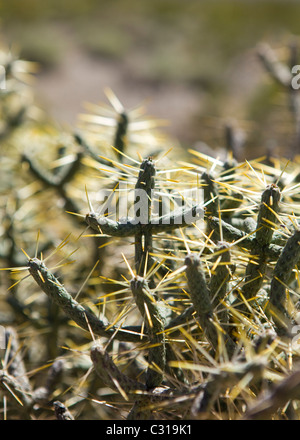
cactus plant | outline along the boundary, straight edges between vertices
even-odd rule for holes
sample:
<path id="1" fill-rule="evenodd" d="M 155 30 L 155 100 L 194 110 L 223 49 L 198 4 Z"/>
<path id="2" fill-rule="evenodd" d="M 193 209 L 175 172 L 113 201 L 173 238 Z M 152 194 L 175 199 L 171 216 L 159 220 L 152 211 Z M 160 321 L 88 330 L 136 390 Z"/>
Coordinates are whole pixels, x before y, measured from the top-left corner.
<path id="1" fill-rule="evenodd" d="M 11 289 L 0 297 L 4 312 L 1 322 L 6 338 L 0 380 L 6 418 L 111 419 L 164 419 L 168 420 L 211 419 L 299 418 L 299 347 L 297 338 L 300 246 L 299 155 L 289 161 L 272 157 L 272 164 L 261 159 L 239 162 L 229 150 L 225 162 L 192 149 L 187 153 L 176 146 L 170 151 L 168 142 L 156 132 L 154 120 L 141 119 L 141 110 L 127 111 L 112 92 L 107 91 L 113 110 L 90 104 L 90 114 L 81 116 L 80 132 L 73 134 L 48 133 L 41 129 L 37 140 L 40 150 L 33 145 L 29 153 L 21 141 L 10 157 L 15 175 L 15 184 L 3 188 L 1 200 L 3 214 L 1 259 L 11 270 L 1 272 L 3 282 Z M 32 126 L 20 128 L 22 139 L 32 135 Z M 20 140 L 20 133 L 14 133 L 10 142 Z"/>

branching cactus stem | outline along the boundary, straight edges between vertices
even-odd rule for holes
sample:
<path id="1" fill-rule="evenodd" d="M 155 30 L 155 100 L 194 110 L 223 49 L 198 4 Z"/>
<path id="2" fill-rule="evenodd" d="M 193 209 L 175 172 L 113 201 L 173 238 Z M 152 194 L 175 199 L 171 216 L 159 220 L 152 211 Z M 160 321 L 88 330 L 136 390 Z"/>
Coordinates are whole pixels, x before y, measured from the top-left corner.
<path id="1" fill-rule="evenodd" d="M 196 205 L 192 207 L 184 207 L 173 211 L 169 214 L 164 215 L 152 220 L 149 224 L 144 224 L 136 223 L 129 219 L 120 221 L 116 221 L 104 216 L 98 216 L 94 213 L 90 213 L 86 215 L 86 222 L 91 228 L 95 232 L 102 235 L 106 235 L 116 237 L 132 237 L 138 234 L 146 234 L 150 233 L 155 234 L 170 232 L 176 229 L 186 227 L 199 220 L 203 217 L 203 205 Z"/>
<path id="2" fill-rule="evenodd" d="M 134 202 L 135 206 L 136 223 L 146 224 L 147 225 L 151 224 L 151 206 L 152 202 L 151 198 L 155 183 L 154 178 L 156 172 L 154 163 L 150 158 L 143 161 L 140 167 L 140 170 L 135 188 L 135 198 Z M 147 230 L 136 233 L 135 238 L 135 263 L 136 273 L 139 275 L 143 275 L 151 267 L 153 258 L 150 255 L 152 251 L 152 233 L 151 228 L 147 228 Z"/>
<path id="3" fill-rule="evenodd" d="M 217 264 L 212 275 L 209 286 L 213 303 L 213 309 L 216 309 L 222 300 L 224 300 L 229 289 L 229 282 L 234 271 L 234 267 L 231 263 L 231 259 L 229 247 L 229 244 L 224 242 L 218 242 L 216 251 L 217 255 L 215 258 Z M 221 323 L 226 322 L 228 314 L 226 310 L 218 314 L 218 318 Z"/>
<path id="4" fill-rule="evenodd" d="M 299 261 L 300 259 L 300 230 L 298 230 L 289 238 L 280 256 L 274 269 L 271 285 L 270 296 L 270 310 L 276 325 L 278 334 L 283 335 L 288 335 L 291 321 L 286 306 L 286 300 L 287 298 L 286 293 L 293 270 Z"/>
<path id="5" fill-rule="evenodd" d="M 218 210 L 218 190 L 217 185 L 214 180 L 213 176 L 205 171 L 206 172 L 203 172 L 201 177 L 204 182 L 204 202 L 208 202 L 213 199 L 213 200 L 208 206 L 207 210 L 208 214 L 217 216 Z"/>
<path id="6" fill-rule="evenodd" d="M 123 373 L 119 369 L 109 354 L 103 347 L 99 342 L 92 347 L 91 352 L 91 358 L 97 375 L 104 381 L 105 385 L 114 390 L 121 393 L 127 401 L 129 395 L 136 393 L 138 391 L 146 391 L 145 385 L 139 382 L 132 379 Z"/>
<path id="7" fill-rule="evenodd" d="M 113 144 L 116 149 L 122 153 L 125 151 L 126 142 L 126 138 L 128 127 L 129 121 L 127 113 L 124 111 L 119 114 L 116 133 L 114 142 Z M 122 161 L 122 154 L 118 153 L 118 160 Z"/>
<path id="8" fill-rule="evenodd" d="M 257 243 L 251 232 L 247 234 L 247 233 L 222 220 L 221 221 L 216 217 L 210 217 L 206 218 L 207 222 L 214 231 L 213 236 L 214 240 L 220 240 L 219 230 L 221 225 L 222 229 L 223 239 L 240 247 L 251 251 L 256 249 Z M 282 247 L 279 245 L 271 243 L 270 245 L 264 248 L 265 255 L 268 259 L 277 260 L 281 253 Z"/>
<path id="9" fill-rule="evenodd" d="M 145 325 L 149 340 L 150 345 L 148 355 L 148 361 L 149 367 L 147 371 L 146 383 L 148 390 L 160 385 L 163 379 L 166 363 L 166 348 L 164 328 L 164 317 L 159 305 L 150 289 L 149 289 L 148 284 L 144 278 L 137 276 L 130 283 L 132 292 L 138 308 L 145 321 Z"/>
<path id="10" fill-rule="evenodd" d="M 117 331 L 115 338 L 126 341 L 139 342 L 141 341 L 142 336 L 134 331 L 134 329 L 118 329 L 114 326 L 111 326 L 105 317 L 101 319 L 95 316 L 93 312 L 79 304 L 67 291 L 63 285 L 59 281 L 44 264 L 43 262 L 36 258 L 31 258 L 28 263 L 30 273 L 40 288 L 64 311 L 66 315 L 82 328 L 88 331 L 92 330 L 93 334 L 97 336 L 110 337 Z"/>
<path id="11" fill-rule="evenodd" d="M 213 310 L 211 300 L 210 293 L 207 287 L 204 273 L 201 267 L 201 264 L 199 256 L 195 254 L 190 254 L 185 257 L 186 274 L 188 282 L 190 296 L 198 317 L 199 323 L 207 338 L 214 348 L 217 349 L 218 345 L 218 336 L 216 328 L 213 322 Z"/>
<path id="12" fill-rule="evenodd" d="M 245 283 L 242 290 L 245 298 L 247 300 L 254 297 L 262 286 L 267 266 L 268 259 L 265 250 L 270 244 L 273 236 L 273 226 L 277 221 L 277 214 L 279 210 L 279 204 L 281 195 L 279 189 L 275 184 L 271 184 L 263 191 L 258 214 L 254 246 L 252 249 L 250 259 L 246 269 Z"/>

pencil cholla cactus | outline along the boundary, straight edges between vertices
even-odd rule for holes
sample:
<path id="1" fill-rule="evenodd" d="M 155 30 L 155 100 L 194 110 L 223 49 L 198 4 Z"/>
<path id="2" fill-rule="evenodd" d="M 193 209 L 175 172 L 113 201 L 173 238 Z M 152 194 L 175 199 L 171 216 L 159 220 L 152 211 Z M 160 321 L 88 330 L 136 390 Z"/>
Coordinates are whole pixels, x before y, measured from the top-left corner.
<path id="1" fill-rule="evenodd" d="M 230 145 L 223 161 L 193 149 L 184 153 L 177 145 L 170 151 L 168 142 L 156 132 L 154 121 L 141 120 L 141 110 L 127 111 L 112 92 L 107 91 L 112 108 L 89 105 L 90 114 L 81 116 L 80 133 L 55 136 L 44 147 L 45 157 L 41 157 L 35 149 L 19 152 L 20 164 L 14 199 L 1 204 L 7 212 L 3 223 L 1 257 L 11 268 L 10 290 L 2 301 L 14 312 L 13 323 L 2 322 L 6 337 L 6 350 L 2 360 L 0 387 L 5 397 L 5 417 L 29 418 L 49 418 L 49 406 L 53 417 L 70 420 L 79 418 L 108 419 L 208 419 L 299 418 L 298 317 L 300 243 L 299 156 L 291 160 L 272 158 L 272 164 L 264 159 L 238 162 Z M 27 363 L 35 373 L 28 379 L 26 373 Z M 29 350 L 21 357 L 23 346 Z"/>

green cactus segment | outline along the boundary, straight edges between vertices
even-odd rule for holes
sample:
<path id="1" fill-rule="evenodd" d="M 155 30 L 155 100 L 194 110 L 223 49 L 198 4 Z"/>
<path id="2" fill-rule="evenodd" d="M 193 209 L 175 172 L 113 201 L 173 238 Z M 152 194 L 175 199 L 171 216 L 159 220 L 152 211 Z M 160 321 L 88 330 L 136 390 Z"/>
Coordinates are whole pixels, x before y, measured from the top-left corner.
<path id="1" fill-rule="evenodd" d="M 263 252 L 261 247 L 258 245 L 252 249 L 251 256 L 246 268 L 245 279 L 244 284 L 242 290 L 243 295 L 246 300 L 250 300 L 250 299 L 255 297 L 261 287 L 262 287 L 267 266 L 266 256 Z M 245 310 L 245 307 L 242 308 Z"/>
<path id="2" fill-rule="evenodd" d="M 190 254 L 185 257 L 186 275 L 188 281 L 189 293 L 199 320 L 199 323 L 207 338 L 214 348 L 217 349 L 218 345 L 218 336 L 216 328 L 213 322 L 213 310 L 211 302 L 210 293 L 207 287 L 204 273 L 201 267 L 200 258 L 194 254 Z"/>
<path id="3" fill-rule="evenodd" d="M 98 216 L 94 213 L 90 213 L 86 215 L 86 222 L 91 228 L 95 232 L 102 235 L 107 235 L 115 237 L 131 237 L 137 234 L 146 234 L 150 232 L 153 234 L 157 234 L 171 231 L 176 229 L 190 226 L 194 223 L 203 218 L 203 205 L 196 205 L 190 208 L 185 207 L 175 210 L 168 214 L 155 218 L 153 218 L 149 224 L 144 224 L 136 223 L 134 219 L 127 219 L 123 221 L 116 221 L 104 216 Z"/>
<path id="4" fill-rule="evenodd" d="M 123 112 L 119 114 L 116 133 L 115 135 L 114 144 L 113 144 L 116 149 L 122 153 L 125 151 L 126 143 L 126 138 L 128 127 L 129 121 L 128 116 L 126 112 Z M 122 160 L 122 154 L 118 153 L 118 158 L 121 162 Z"/>
<path id="5" fill-rule="evenodd" d="M 243 294 L 246 300 L 248 300 L 256 295 L 262 286 L 267 266 L 268 258 L 265 252 L 265 250 L 271 242 L 273 233 L 273 226 L 277 221 L 277 214 L 279 210 L 279 203 L 281 195 L 278 187 L 274 184 L 267 187 L 262 193 L 261 202 L 258 214 L 254 245 L 251 251 L 250 259 L 246 269 L 245 283 L 242 289 Z"/>
<path id="6" fill-rule="evenodd" d="M 277 214 L 279 210 L 279 204 L 281 196 L 280 189 L 274 184 L 270 184 L 265 190 L 262 195 L 261 199 L 261 203 L 258 215 L 256 236 L 255 237 L 258 243 L 262 246 L 266 246 L 270 244 L 272 239 L 273 231 L 273 225 L 277 223 Z"/>
<path id="7" fill-rule="evenodd" d="M 224 242 L 217 243 L 216 255 L 215 259 L 217 263 L 217 265 L 213 272 L 210 282 L 209 287 L 211 296 L 213 300 L 213 308 L 214 310 L 219 306 L 220 302 L 224 300 L 229 290 L 229 282 L 234 271 L 234 267 L 231 263 L 231 257 L 229 248 L 229 244 Z M 218 313 L 218 320 L 222 323 L 227 321 L 227 312 L 226 310 L 221 313 Z"/>
<path id="8" fill-rule="evenodd" d="M 34 161 L 26 155 L 24 154 L 22 158 L 23 162 L 27 163 L 33 175 L 41 181 L 47 186 L 51 187 L 55 187 L 59 189 L 63 187 L 67 183 L 74 178 L 78 171 L 81 165 L 81 159 L 83 158 L 83 154 L 84 153 L 80 152 L 76 155 L 75 159 L 70 166 L 63 168 L 61 172 L 57 175 L 52 175 L 40 169 Z"/>
<path id="9" fill-rule="evenodd" d="M 257 223 L 256 223 L 254 218 L 250 217 L 246 217 L 242 222 L 242 225 L 245 232 L 248 233 L 254 232 L 256 229 L 256 227 Z"/>
<path id="10" fill-rule="evenodd" d="M 90 213 L 86 215 L 86 223 L 90 226 L 92 230 L 99 234 L 111 236 L 116 237 L 128 237 L 133 236 L 141 229 L 140 225 L 130 221 L 129 219 L 123 222 L 115 221 L 107 217 L 102 216 L 98 216 L 94 213 Z"/>
<path id="11" fill-rule="evenodd" d="M 74 300 L 57 278 L 50 272 L 43 262 L 36 258 L 34 258 L 29 260 L 28 264 L 30 273 L 33 278 L 41 289 L 64 311 L 68 318 L 74 321 L 80 327 L 88 331 L 92 331 L 95 336 L 110 337 L 118 330 L 117 338 L 125 341 L 140 342 L 143 336 L 130 330 L 118 329 L 114 326 L 110 325 L 106 318 L 99 319 L 88 309 L 79 304 L 76 300 Z"/>
<path id="12" fill-rule="evenodd" d="M 155 183 L 154 179 L 155 173 L 156 175 L 155 165 L 151 158 L 150 158 L 143 160 L 140 167 L 140 170 L 135 188 L 137 190 L 141 189 L 145 191 L 149 199 L 149 203 L 147 205 L 147 217 L 150 218 L 151 212 L 151 193 L 154 188 Z"/>
<path id="13" fill-rule="evenodd" d="M 166 330 L 168 330 L 168 333 L 172 333 L 172 336 L 175 336 L 180 335 L 180 327 L 183 326 L 188 323 L 188 322 L 193 320 L 193 314 L 195 313 L 195 309 L 193 305 L 192 305 L 187 308 L 179 315 L 178 315 L 169 322 L 166 327 Z"/>
<path id="14" fill-rule="evenodd" d="M 100 344 L 97 344 L 92 347 L 91 352 L 91 359 L 93 363 L 95 371 L 99 377 L 105 384 L 105 385 L 114 390 L 121 393 L 126 399 L 128 395 L 133 394 L 139 391 L 146 391 L 145 385 L 139 382 L 132 379 L 120 371 L 119 369 L 109 354 Z"/>
<path id="15" fill-rule="evenodd" d="M 141 162 L 140 170 L 135 188 L 135 198 L 134 202 L 135 206 L 135 222 L 143 225 L 147 225 L 151 223 L 151 208 L 152 202 L 151 198 L 155 183 L 154 177 L 156 172 L 154 162 L 149 158 Z M 152 258 L 150 255 L 152 251 L 152 232 L 150 228 L 144 232 L 137 232 L 135 236 L 135 264 L 136 272 L 139 276 L 146 272 L 152 266 Z"/>
<path id="16" fill-rule="evenodd" d="M 287 334 L 289 330 L 289 325 L 291 321 L 286 306 L 286 290 L 291 278 L 293 270 L 300 260 L 300 230 L 298 230 L 289 238 L 280 256 L 274 269 L 271 285 L 270 294 L 270 309 L 279 334 Z"/>
<path id="17" fill-rule="evenodd" d="M 87 155 L 97 162 L 107 166 L 111 166 L 111 161 L 107 160 L 106 160 L 98 155 L 94 150 L 86 141 L 81 134 L 75 132 L 74 136 L 74 140 L 83 150 Z"/>
<path id="18" fill-rule="evenodd" d="M 221 220 L 217 217 L 213 216 L 205 217 L 207 223 L 213 232 L 213 237 L 215 241 L 219 240 L 221 239 L 220 234 L 220 228 L 222 228 L 222 233 L 224 240 L 230 243 L 235 242 L 241 242 L 240 245 L 248 249 L 251 249 L 253 240 L 250 236 L 249 238 L 246 233 L 223 220 Z"/>
<path id="19" fill-rule="evenodd" d="M 214 181 L 214 180 L 213 176 L 205 171 L 206 172 L 203 172 L 201 177 L 204 183 L 204 200 L 207 204 L 210 200 L 212 202 L 208 204 L 207 212 L 208 214 L 216 216 L 218 212 L 218 190 L 217 185 Z"/>
<path id="20" fill-rule="evenodd" d="M 220 226 L 222 229 L 223 239 L 230 243 L 236 244 L 239 247 L 244 248 L 250 251 L 256 250 L 257 244 L 255 237 L 251 236 L 251 233 L 247 234 L 247 233 L 222 220 L 221 221 L 216 217 L 209 217 L 205 219 L 214 232 L 213 231 L 213 236 L 216 241 L 216 238 L 220 240 Z M 273 260 L 277 260 L 281 253 L 282 247 L 278 245 L 272 243 L 264 249 L 265 256 L 269 259 Z"/>
<path id="21" fill-rule="evenodd" d="M 47 187 L 55 189 L 60 196 L 65 202 L 65 210 L 72 212 L 78 212 L 79 209 L 75 202 L 68 196 L 66 188 L 66 184 L 74 178 L 78 171 L 81 166 L 81 160 L 83 156 L 83 152 L 79 152 L 71 165 L 67 167 L 63 167 L 62 171 L 58 175 L 51 174 L 48 172 L 39 168 L 37 164 L 29 157 L 25 154 L 23 155 L 22 160 L 25 163 L 27 163 L 31 172 L 41 183 Z"/>
<path id="22" fill-rule="evenodd" d="M 164 328 L 164 315 L 160 306 L 148 286 L 147 281 L 143 278 L 138 276 L 130 281 L 131 290 L 138 308 L 144 319 L 146 329 L 150 345 L 148 355 L 148 361 L 149 367 L 147 371 L 146 382 L 147 388 L 150 389 L 160 385 L 163 379 L 166 365 L 166 348 Z"/>

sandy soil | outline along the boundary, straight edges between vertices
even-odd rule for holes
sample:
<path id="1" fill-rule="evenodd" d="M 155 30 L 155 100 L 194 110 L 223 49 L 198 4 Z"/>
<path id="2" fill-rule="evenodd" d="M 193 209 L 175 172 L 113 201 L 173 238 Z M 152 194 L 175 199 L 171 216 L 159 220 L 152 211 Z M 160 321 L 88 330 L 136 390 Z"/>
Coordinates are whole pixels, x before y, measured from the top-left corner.
<path id="1" fill-rule="evenodd" d="M 194 147 L 203 141 L 209 131 L 208 142 L 214 149 L 222 146 L 223 140 L 220 128 L 227 118 L 237 119 L 237 125 L 245 123 L 246 130 L 253 127 L 252 121 L 244 121 L 247 104 L 266 75 L 253 50 L 234 59 L 227 66 L 223 66 L 220 76 L 226 85 L 222 100 L 218 105 L 218 114 L 216 120 L 206 107 L 211 97 L 208 92 L 201 85 L 182 81 L 161 81 L 145 79 L 138 69 L 142 59 L 121 60 L 105 57 L 94 57 L 76 45 L 69 35 L 67 49 L 60 63 L 54 68 L 42 71 L 37 77 L 36 86 L 36 92 L 42 106 L 58 124 L 72 130 L 76 128 L 78 114 L 84 112 L 84 102 L 96 102 L 107 101 L 104 92 L 105 87 L 110 87 L 117 95 L 125 107 L 129 109 L 146 101 L 147 114 L 169 121 L 169 125 L 164 128 L 165 132 L 179 140 L 185 146 Z M 247 154 L 248 158 L 264 155 L 266 147 L 260 144 L 248 147 Z M 199 121 L 212 118 L 207 127 L 203 127 Z M 282 150 L 287 145 L 279 146 Z M 240 160 L 245 158 L 241 155 Z"/>
<path id="2" fill-rule="evenodd" d="M 191 127 L 191 116 L 201 111 L 201 98 L 204 94 L 198 88 L 186 83 L 172 83 L 150 81 L 139 78 L 134 71 L 134 66 L 131 67 L 121 61 L 105 58 L 94 58 L 73 45 L 68 51 L 62 62 L 54 69 L 47 70 L 38 75 L 36 83 L 36 92 L 41 104 L 58 123 L 72 128 L 76 126 L 78 114 L 85 111 L 84 102 L 107 102 L 104 92 L 105 87 L 109 87 L 114 91 L 125 107 L 129 109 L 146 101 L 147 114 L 167 120 L 168 124 L 164 130 L 174 137 L 189 141 L 188 133 Z"/>

